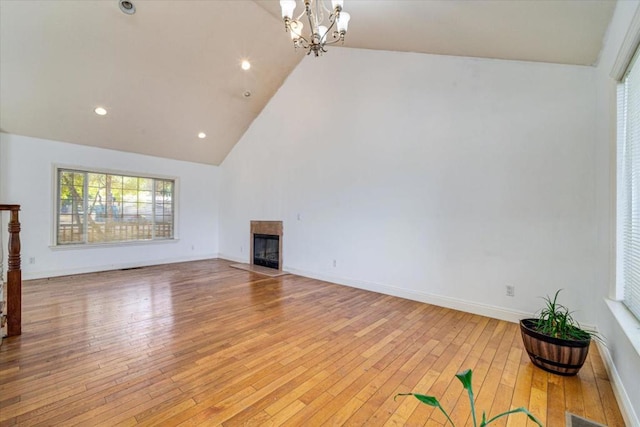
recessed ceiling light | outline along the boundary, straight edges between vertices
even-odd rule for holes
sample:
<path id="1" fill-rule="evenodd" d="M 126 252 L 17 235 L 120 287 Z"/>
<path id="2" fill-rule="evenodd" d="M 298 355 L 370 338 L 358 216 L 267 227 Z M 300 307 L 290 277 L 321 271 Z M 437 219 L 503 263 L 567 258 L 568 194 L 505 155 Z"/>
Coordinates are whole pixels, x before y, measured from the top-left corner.
<path id="1" fill-rule="evenodd" d="M 198 138 L 203 139 L 207 136 L 206 135 L 204 132 L 200 132 L 199 134 L 198 132 Z"/>
<path id="2" fill-rule="evenodd" d="M 131 15 L 135 13 L 136 11 L 135 5 L 130 1 L 128 0 L 119 0 L 119 7 L 122 12 L 126 14 Z"/>
<path id="3" fill-rule="evenodd" d="M 244 70 L 249 70 L 251 66 L 250 62 L 247 60 L 243 60 L 241 64 L 241 68 Z"/>
<path id="4" fill-rule="evenodd" d="M 94 112 L 98 115 L 103 116 L 107 114 L 107 110 L 105 108 L 101 107 L 96 107 L 94 110 Z"/>

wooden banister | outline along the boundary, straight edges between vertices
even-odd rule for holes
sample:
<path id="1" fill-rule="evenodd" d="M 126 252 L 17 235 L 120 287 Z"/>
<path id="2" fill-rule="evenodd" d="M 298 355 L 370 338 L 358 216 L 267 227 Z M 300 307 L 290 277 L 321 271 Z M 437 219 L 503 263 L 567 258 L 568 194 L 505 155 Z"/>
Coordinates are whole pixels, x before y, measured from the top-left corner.
<path id="1" fill-rule="evenodd" d="M 9 237 L 8 248 L 7 290 L 7 336 L 15 336 L 21 334 L 21 316 L 22 294 L 21 263 L 20 252 L 21 248 L 20 241 L 20 226 L 19 217 L 20 205 L 0 204 L 0 211 L 10 211 L 10 220 L 8 226 Z"/>

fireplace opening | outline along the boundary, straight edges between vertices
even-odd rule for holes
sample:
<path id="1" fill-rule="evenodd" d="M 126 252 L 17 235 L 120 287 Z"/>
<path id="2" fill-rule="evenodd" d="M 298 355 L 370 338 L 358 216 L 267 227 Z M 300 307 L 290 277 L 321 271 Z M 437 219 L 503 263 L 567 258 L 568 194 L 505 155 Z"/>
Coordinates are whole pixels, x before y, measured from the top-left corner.
<path id="1" fill-rule="evenodd" d="M 253 251 L 254 251 L 253 264 L 275 269 L 279 269 L 279 235 L 258 234 L 254 234 Z"/>

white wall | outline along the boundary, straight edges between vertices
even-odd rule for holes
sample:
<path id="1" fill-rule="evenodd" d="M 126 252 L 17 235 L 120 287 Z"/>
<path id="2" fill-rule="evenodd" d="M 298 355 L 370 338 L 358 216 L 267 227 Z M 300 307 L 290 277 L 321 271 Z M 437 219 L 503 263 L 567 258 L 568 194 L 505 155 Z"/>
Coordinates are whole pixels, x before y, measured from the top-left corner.
<path id="1" fill-rule="evenodd" d="M 597 257 L 598 234 L 595 171 L 600 160 L 596 157 L 594 67 L 584 67 L 335 48 L 321 58 L 305 58 L 221 165 L 220 248 L 221 257 L 247 261 L 250 219 L 284 220 L 284 268 L 305 275 L 513 320 L 538 309 L 541 297 L 561 287 L 579 319 L 594 324 L 596 278 L 608 261 Z M 505 296 L 506 284 L 515 285 L 515 298 Z"/>
<path id="2" fill-rule="evenodd" d="M 0 137 L 0 193 L 3 203 L 20 204 L 22 262 L 23 278 L 27 279 L 94 271 L 216 257 L 218 250 L 218 167 L 173 160 L 2 133 Z M 94 168 L 135 173 L 176 177 L 179 181 L 178 194 L 178 218 L 177 227 L 179 239 L 174 242 L 152 243 L 67 249 L 54 249 L 50 247 L 52 243 L 51 232 L 54 222 L 52 211 L 54 194 L 53 169 L 55 164 Z M 30 258 L 35 258 L 35 264 L 29 264 Z M 6 216 L 3 223 L 6 228 Z"/>
<path id="3" fill-rule="evenodd" d="M 598 302 L 596 313 L 598 328 L 607 341 L 607 348 L 601 348 L 601 352 L 607 363 L 616 395 L 626 417 L 627 426 L 640 426 L 640 384 L 638 380 L 640 371 L 640 322 L 634 319 L 619 302 L 606 300 L 606 297 L 615 297 L 615 239 L 616 119 L 616 83 L 610 75 L 624 40 L 630 28 L 634 14 L 640 13 L 640 0 L 617 2 L 616 9 L 608 30 L 606 42 L 601 54 L 596 73 L 597 107 L 597 160 L 596 178 L 598 199 L 597 210 L 599 229 L 598 259 L 607 259 L 607 268 L 597 272 L 600 274 L 597 278 L 598 287 L 595 292 Z"/>

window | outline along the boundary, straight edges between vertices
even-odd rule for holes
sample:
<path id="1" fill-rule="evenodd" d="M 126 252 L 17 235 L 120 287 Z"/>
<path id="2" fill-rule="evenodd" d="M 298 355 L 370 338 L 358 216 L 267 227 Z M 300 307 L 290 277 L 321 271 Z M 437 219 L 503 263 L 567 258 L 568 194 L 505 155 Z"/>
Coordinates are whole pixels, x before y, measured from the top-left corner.
<path id="1" fill-rule="evenodd" d="M 619 265 L 618 272 L 619 282 L 623 290 L 623 302 L 636 317 L 640 320 L 640 62 L 637 51 L 635 56 L 628 68 L 618 89 L 618 261 Z"/>
<path id="2" fill-rule="evenodd" d="M 56 245 L 85 244 L 174 239 L 174 214 L 175 184 L 174 180 L 58 168 L 57 175 Z"/>

